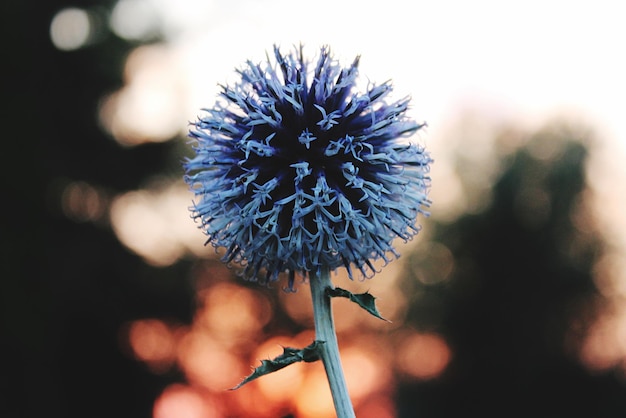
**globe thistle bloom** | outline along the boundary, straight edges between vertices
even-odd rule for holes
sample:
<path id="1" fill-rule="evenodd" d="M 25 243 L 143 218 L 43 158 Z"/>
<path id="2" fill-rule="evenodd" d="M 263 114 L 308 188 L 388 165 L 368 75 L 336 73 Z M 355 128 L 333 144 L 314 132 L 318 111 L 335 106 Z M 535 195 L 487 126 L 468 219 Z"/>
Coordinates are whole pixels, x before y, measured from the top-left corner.
<path id="1" fill-rule="evenodd" d="M 224 261 L 242 264 L 245 278 L 267 281 L 276 280 L 280 272 L 289 272 L 289 288 L 293 287 L 294 275 L 318 274 L 322 266 L 331 270 L 344 266 L 352 279 L 352 269 L 357 268 L 366 278 L 375 272 L 373 261 L 379 259 L 389 262 L 389 255 L 398 256 L 391 242 L 398 237 L 407 241 L 417 233 L 416 218 L 428 206 L 429 166 L 432 160 L 423 148 L 408 141 L 406 137 L 424 127 L 405 116 L 410 98 L 390 102 L 386 99 L 392 88 L 390 81 L 379 85 L 370 84 L 364 94 L 356 90 L 358 56 L 349 67 L 341 68 L 325 46 L 321 49 L 315 65 L 303 57 L 302 46 L 285 55 L 274 46 L 274 62 L 268 57 L 264 64 L 247 63 L 238 73 L 240 80 L 232 86 L 221 86 L 220 101 L 192 124 L 190 135 L 195 141 L 195 156 L 185 162 L 185 179 L 197 196 L 192 215 L 200 221 L 211 245 L 225 248 Z"/>

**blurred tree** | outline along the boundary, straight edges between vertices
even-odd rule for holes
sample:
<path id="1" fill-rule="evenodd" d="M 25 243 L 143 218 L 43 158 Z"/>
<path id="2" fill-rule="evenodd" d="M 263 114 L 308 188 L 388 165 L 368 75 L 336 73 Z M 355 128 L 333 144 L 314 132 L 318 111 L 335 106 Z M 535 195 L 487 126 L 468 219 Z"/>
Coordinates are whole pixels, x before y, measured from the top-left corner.
<path id="1" fill-rule="evenodd" d="M 0 417 L 150 417 L 153 401 L 167 383 L 181 378 L 177 374 L 155 377 L 140 364 L 125 356 L 118 343 L 121 325 L 132 319 L 151 315 L 190 320 L 193 294 L 186 281 L 188 265 L 184 263 L 163 270 L 149 266 L 122 246 L 108 227 L 105 215 L 95 222 L 83 222 L 68 218 L 63 212 L 61 199 L 64 186 L 77 181 L 94 185 L 108 195 L 134 189 L 156 175 L 171 174 L 175 165 L 180 177 L 180 153 L 175 151 L 175 141 L 132 148 L 121 147 L 100 129 L 97 120 L 98 100 L 121 85 L 122 67 L 126 55 L 135 46 L 109 33 L 105 19 L 113 1 L 86 1 L 79 6 L 94 13 L 98 41 L 73 51 L 62 51 L 54 47 L 50 37 L 50 23 L 57 12 L 72 5 L 64 1 L 35 2 L 2 1 L 2 32 L 4 67 L 10 71 L 2 80 L 3 104 L 2 128 L 7 148 L 3 153 L 2 185 L 5 196 L 2 214 L 2 250 L 0 304 Z"/>
<path id="2" fill-rule="evenodd" d="M 399 397 L 400 417 L 440 418 L 466 415 L 486 417 L 623 417 L 626 413 L 625 382 L 610 374 L 599 376 L 588 373 L 575 359 L 577 336 L 593 317 L 582 315 L 598 295 L 592 279 L 591 270 L 602 246 L 591 225 L 584 203 L 586 145 L 577 139 L 583 135 L 578 129 L 556 124 L 533 135 L 524 146 L 502 162 L 505 168 L 493 187 L 491 204 L 481 213 L 464 215 L 454 223 L 436 225 L 426 251 L 420 246 L 411 257 L 409 273 L 404 284 L 412 296 L 410 320 L 416 327 L 432 329 L 443 334 L 452 348 L 453 358 L 445 373 L 436 380 L 402 386 Z M 429 255 L 443 252 L 453 256 L 429 259 Z"/>

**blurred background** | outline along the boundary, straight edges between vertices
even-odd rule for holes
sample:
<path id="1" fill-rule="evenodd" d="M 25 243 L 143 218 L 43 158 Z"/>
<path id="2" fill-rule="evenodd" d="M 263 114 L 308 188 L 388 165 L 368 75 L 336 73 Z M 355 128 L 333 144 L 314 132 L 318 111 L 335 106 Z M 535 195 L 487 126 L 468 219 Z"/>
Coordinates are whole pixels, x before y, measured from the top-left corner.
<path id="1" fill-rule="evenodd" d="M 380 311 L 391 323 L 372 318 L 344 299 L 334 302 L 341 353 L 358 418 L 416 417 L 441 418 L 472 414 L 487 417 L 626 417 L 626 183 L 626 126 L 623 122 L 626 65 L 623 54 L 626 31 L 618 1 L 412 2 L 245 0 L 49 0 L 36 2 L 2 1 L 3 75 L 2 79 L 3 185 L 0 303 L 0 417 L 234 418 L 239 417 L 325 418 L 334 416 L 322 364 L 297 364 L 229 392 L 259 361 L 279 354 L 282 346 L 303 347 L 313 340 L 311 312 L 307 285 L 288 295 L 280 282 L 269 289 L 242 281 L 220 263 L 187 212 L 192 196 L 182 181 L 181 161 L 191 153 L 186 138 L 187 122 L 214 103 L 218 83 L 231 81 L 245 60 L 261 61 L 274 42 L 286 48 L 302 42 L 311 57 L 326 43 L 344 64 L 360 54 L 363 81 L 394 80 L 396 98 L 412 95 L 411 116 L 430 125 L 414 139 L 429 149 L 436 162 L 432 168 L 432 217 L 420 220 L 424 229 L 414 242 L 397 244 L 402 255 L 371 280 L 351 282 L 341 271 L 334 278 L 336 285 L 355 292 L 370 291 L 377 296 Z"/>

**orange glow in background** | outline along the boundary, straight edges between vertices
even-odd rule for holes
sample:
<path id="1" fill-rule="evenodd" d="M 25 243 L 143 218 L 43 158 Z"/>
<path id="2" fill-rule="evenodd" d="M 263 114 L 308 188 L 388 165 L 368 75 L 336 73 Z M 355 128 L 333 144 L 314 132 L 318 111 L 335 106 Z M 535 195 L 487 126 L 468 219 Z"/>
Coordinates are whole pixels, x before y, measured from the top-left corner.
<path id="1" fill-rule="evenodd" d="M 276 336 L 263 330 L 271 321 L 274 312 L 266 292 L 280 292 L 280 301 L 297 301 L 288 311 L 294 321 L 312 322 L 308 287 L 302 284 L 294 295 L 277 290 L 254 290 L 239 283 L 230 281 L 230 271 L 224 267 L 210 270 L 212 285 L 198 290 L 199 302 L 194 321 L 189 327 L 151 319 L 136 320 L 128 325 L 125 337 L 133 354 L 155 373 L 163 373 L 174 366 L 184 371 L 188 384 L 167 388 L 155 404 L 155 418 L 167 413 L 177 416 L 221 416 L 215 404 L 227 409 L 231 417 L 237 410 L 240 416 L 265 418 L 275 417 L 291 411 L 299 417 L 334 417 L 334 409 L 322 363 L 299 363 L 253 381 L 235 391 L 228 391 L 264 359 L 272 358 L 282 353 L 282 347 L 303 347 L 315 340 L 312 328 L 292 336 L 280 331 Z M 451 357 L 451 350 L 439 335 L 425 334 L 404 328 L 367 327 L 368 316 L 347 300 L 339 300 L 334 303 L 338 325 L 346 320 L 352 327 L 340 327 L 339 336 L 342 360 L 351 397 L 357 410 L 378 411 L 384 416 L 392 416 L 393 390 L 398 379 L 426 380 L 435 378 L 443 372 Z"/>

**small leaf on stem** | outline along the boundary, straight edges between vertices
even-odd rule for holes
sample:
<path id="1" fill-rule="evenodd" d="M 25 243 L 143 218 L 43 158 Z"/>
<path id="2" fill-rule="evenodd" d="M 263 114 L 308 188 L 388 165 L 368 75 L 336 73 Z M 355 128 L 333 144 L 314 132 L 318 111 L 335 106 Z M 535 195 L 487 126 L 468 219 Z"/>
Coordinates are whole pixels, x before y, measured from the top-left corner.
<path id="1" fill-rule="evenodd" d="M 258 367 L 240 383 L 230 390 L 235 390 L 241 387 L 247 383 L 260 377 L 275 372 L 294 363 L 303 361 L 306 362 L 313 362 L 320 359 L 319 346 L 325 342 L 317 340 L 305 348 L 299 349 L 288 347 L 283 347 L 283 353 L 271 360 L 261 360 L 261 366 Z"/>
<path id="2" fill-rule="evenodd" d="M 372 315 L 384 321 L 392 322 L 381 316 L 375 305 L 375 298 L 371 293 L 367 292 L 360 294 L 354 294 L 347 290 L 340 288 L 336 287 L 334 288 L 327 288 L 328 295 L 332 297 L 342 297 L 350 299 L 352 302 L 357 303 L 360 307 L 364 309 Z"/>

